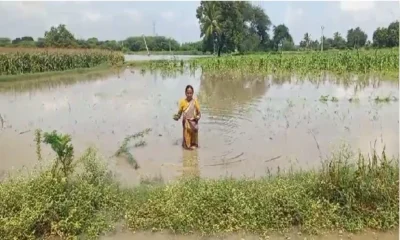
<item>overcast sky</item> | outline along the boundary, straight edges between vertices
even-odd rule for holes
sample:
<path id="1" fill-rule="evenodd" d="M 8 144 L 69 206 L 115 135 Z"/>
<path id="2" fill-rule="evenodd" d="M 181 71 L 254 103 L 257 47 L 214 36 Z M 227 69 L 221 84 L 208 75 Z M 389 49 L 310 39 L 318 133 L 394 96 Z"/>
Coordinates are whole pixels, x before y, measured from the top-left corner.
<path id="1" fill-rule="evenodd" d="M 57 2 L 15 2 L 0 2 L 0 37 L 14 38 L 23 36 L 42 37 L 46 30 L 61 23 L 66 24 L 67 28 L 78 38 L 96 37 L 101 40 L 113 39 L 122 40 L 129 36 L 135 36 L 143 34 L 148 35 L 153 35 L 153 20 L 155 24 L 156 34 L 175 38 L 178 42 L 198 41 L 200 36 L 198 21 L 195 16 L 199 1 L 176 2 L 76 2 L 69 1 Z M 252 3 L 262 6 L 274 25 L 285 23 L 297 44 L 302 39 L 305 32 L 309 32 L 314 40 L 321 35 L 321 25 L 325 26 L 324 35 L 331 36 L 337 31 L 345 37 L 348 29 L 359 26 L 368 34 L 368 38 L 372 40 L 372 33 L 379 26 L 386 26 L 391 22 L 399 18 L 399 3 L 395 1 L 377 2 L 344 1 L 340 2 L 306 2 L 256 1 Z"/>

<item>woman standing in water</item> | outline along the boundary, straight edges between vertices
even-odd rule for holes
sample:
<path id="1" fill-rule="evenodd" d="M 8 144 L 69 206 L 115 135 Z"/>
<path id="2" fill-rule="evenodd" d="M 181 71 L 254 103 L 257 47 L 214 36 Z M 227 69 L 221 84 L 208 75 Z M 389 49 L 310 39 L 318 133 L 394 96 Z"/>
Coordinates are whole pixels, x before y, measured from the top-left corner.
<path id="1" fill-rule="evenodd" d="M 179 108 L 178 113 L 174 115 L 174 120 L 178 121 L 182 115 L 183 136 L 183 140 L 182 145 L 185 149 L 194 149 L 198 147 L 198 122 L 201 116 L 199 104 L 197 100 L 193 98 L 194 90 L 191 85 L 187 85 L 185 89 L 186 98 L 181 99 L 179 102 Z"/>

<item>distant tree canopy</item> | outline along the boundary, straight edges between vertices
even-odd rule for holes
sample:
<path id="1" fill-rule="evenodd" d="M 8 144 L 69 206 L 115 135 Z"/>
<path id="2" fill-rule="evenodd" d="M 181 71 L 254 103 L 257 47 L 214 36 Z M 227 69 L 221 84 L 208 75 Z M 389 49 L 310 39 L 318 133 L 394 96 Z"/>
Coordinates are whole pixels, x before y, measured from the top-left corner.
<path id="1" fill-rule="evenodd" d="M 77 45 L 77 42 L 73 34 L 67 30 L 65 25 L 64 24 L 60 24 L 57 28 L 52 26 L 50 30 L 45 32 L 44 37 L 44 43 L 46 47 L 58 47 L 62 48 L 73 47 Z"/>
<path id="2" fill-rule="evenodd" d="M 163 36 L 151 36 L 145 37 L 145 40 L 142 36 L 140 37 L 130 37 L 125 40 L 123 44 L 126 47 L 131 51 L 146 51 L 146 47 L 145 42 L 146 40 L 147 47 L 152 51 L 167 51 L 171 49 L 171 51 L 175 51 L 180 50 L 180 45 L 175 39 L 167 38 Z"/>
<path id="3" fill-rule="evenodd" d="M 365 46 L 368 37 L 366 33 L 359 28 L 361 27 L 358 27 L 354 29 L 353 28 L 348 30 L 347 35 L 347 46 L 350 48 L 357 48 Z"/>
<path id="4" fill-rule="evenodd" d="M 95 36 L 86 40 L 82 39 L 76 39 L 74 35 L 70 32 L 64 24 L 61 24 L 56 27 L 51 27 L 49 31 L 46 31 L 43 38 L 38 38 L 36 42 L 31 36 L 18 37 L 13 40 L 9 38 L 0 38 L 0 47 L 7 47 L 11 46 L 20 47 L 37 47 L 41 48 L 45 47 L 64 48 L 93 48 L 106 49 L 118 51 L 122 50 L 135 52 L 138 51 L 146 51 L 146 48 L 143 36 L 128 37 L 127 39 L 121 41 L 111 40 L 100 41 Z M 145 36 L 145 38 L 149 51 L 202 51 L 202 42 L 184 43 L 182 45 L 174 39 L 161 36 Z"/>
<path id="5" fill-rule="evenodd" d="M 380 48 L 389 47 L 394 47 L 399 46 L 399 21 L 395 21 L 395 22 L 390 23 L 388 27 L 387 28 L 383 27 L 381 27 L 375 30 L 372 37 L 373 41 L 373 46 L 376 47 Z"/>

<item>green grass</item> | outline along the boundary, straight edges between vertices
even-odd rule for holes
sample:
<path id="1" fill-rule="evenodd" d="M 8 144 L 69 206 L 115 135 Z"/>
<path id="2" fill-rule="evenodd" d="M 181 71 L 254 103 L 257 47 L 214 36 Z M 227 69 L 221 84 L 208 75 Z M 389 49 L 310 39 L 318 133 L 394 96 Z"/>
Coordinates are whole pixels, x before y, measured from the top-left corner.
<path id="1" fill-rule="evenodd" d="M 80 158 L 75 159 L 68 137 L 53 133 L 44 135 L 44 141 L 54 149 L 60 150 L 57 158 L 53 164 L 21 177 L 12 177 L 0 183 L 0 236 L 4 239 L 34 239 L 56 235 L 69 240 L 84 236 L 95 239 L 101 234 L 112 230 L 115 224 L 123 221 L 130 230 L 165 230 L 179 233 L 219 234 L 229 232 L 244 232 L 262 235 L 272 232 L 284 232 L 295 228 L 305 233 L 320 233 L 324 231 L 341 230 L 353 232 L 369 229 L 382 230 L 392 230 L 397 228 L 399 223 L 399 170 L 398 159 L 387 158 L 385 154 L 374 154 L 370 159 L 344 149 L 331 156 L 318 171 L 291 171 L 284 173 L 270 174 L 261 179 L 224 179 L 212 180 L 200 179 L 196 176 L 186 177 L 172 183 L 164 184 L 156 177 L 156 184 L 151 184 L 151 178 L 142 180 L 143 184 L 136 187 L 122 188 L 116 179 L 96 153 L 90 149 Z M 41 141 L 37 131 L 36 141 Z M 69 150 L 64 152 L 63 146 Z"/>
<path id="2" fill-rule="evenodd" d="M 297 226 L 303 232 L 314 233 L 339 229 L 353 232 L 370 228 L 382 230 L 392 229 L 398 227 L 398 160 L 392 162 L 383 157 L 381 166 L 376 156 L 369 161 L 358 155 L 358 165 L 353 165 L 348 161 L 350 156 L 345 153 L 333 157 L 321 172 L 293 172 L 276 176 L 269 176 L 260 180 L 249 179 L 245 180 L 231 179 L 209 180 L 189 179 L 178 182 L 165 187 L 154 187 L 147 190 L 147 197 L 142 200 L 135 200 L 141 204 L 133 204 L 127 215 L 127 221 L 130 228 L 134 230 L 170 230 L 176 233 L 187 233 L 196 232 L 208 234 L 242 231 L 260 234 L 271 231 L 285 231 Z"/>

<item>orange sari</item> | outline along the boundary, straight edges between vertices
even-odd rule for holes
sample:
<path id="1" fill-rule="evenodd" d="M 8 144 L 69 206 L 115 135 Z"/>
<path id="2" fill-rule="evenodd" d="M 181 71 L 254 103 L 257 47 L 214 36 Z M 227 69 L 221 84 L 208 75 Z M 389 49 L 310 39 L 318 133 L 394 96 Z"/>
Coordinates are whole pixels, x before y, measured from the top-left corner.
<path id="1" fill-rule="evenodd" d="M 182 144 L 183 148 L 188 149 L 189 149 L 194 146 L 194 147 L 198 147 L 198 123 L 197 116 L 199 116 L 200 112 L 200 108 L 198 103 L 196 99 L 192 99 L 189 103 L 186 99 L 182 99 L 179 104 L 179 114 L 184 116 L 183 117 L 182 121 L 183 133 L 183 139 Z M 188 120 L 190 119 L 196 119 L 194 120 Z"/>

